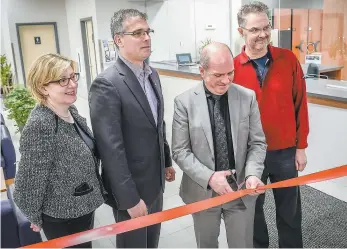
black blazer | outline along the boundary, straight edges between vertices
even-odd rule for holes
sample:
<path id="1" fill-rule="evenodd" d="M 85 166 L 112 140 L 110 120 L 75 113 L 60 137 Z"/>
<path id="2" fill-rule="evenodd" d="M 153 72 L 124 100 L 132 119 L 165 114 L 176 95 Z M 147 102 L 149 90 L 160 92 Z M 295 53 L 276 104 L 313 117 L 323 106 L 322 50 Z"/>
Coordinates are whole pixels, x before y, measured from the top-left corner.
<path id="1" fill-rule="evenodd" d="M 102 175 L 105 187 L 108 193 L 108 204 L 120 210 L 126 210 L 136 205 L 142 198 L 148 206 L 154 201 L 160 192 L 164 190 L 165 183 L 164 168 L 172 165 L 169 146 L 166 140 L 164 116 L 164 104 L 159 76 L 155 69 L 151 68 L 150 80 L 158 100 L 158 125 L 156 126 L 148 101 L 135 75 L 131 70 L 119 57 L 115 64 L 97 76 L 91 86 L 89 96 L 90 114 L 93 132 L 96 140 L 97 147 L 103 166 Z"/>

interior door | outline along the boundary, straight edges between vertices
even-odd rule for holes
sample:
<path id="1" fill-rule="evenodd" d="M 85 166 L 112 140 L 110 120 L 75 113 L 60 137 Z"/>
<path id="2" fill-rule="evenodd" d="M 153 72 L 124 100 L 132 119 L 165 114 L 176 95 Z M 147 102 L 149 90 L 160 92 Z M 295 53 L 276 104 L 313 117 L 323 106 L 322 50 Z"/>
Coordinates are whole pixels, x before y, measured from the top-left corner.
<path id="1" fill-rule="evenodd" d="M 278 46 L 283 48 L 292 49 L 292 10 L 290 9 L 286 9 L 283 8 L 279 9 L 274 9 L 274 23 L 273 25 L 275 30 L 278 30 Z"/>
<path id="2" fill-rule="evenodd" d="M 88 18 L 87 20 L 81 20 L 82 35 L 85 64 L 86 75 L 87 79 L 87 84 L 89 90 L 91 83 L 96 77 L 98 73 L 96 54 L 96 49 L 94 36 L 92 19 Z"/>
<path id="3" fill-rule="evenodd" d="M 37 25 L 33 24 L 17 24 L 17 26 L 19 37 L 20 50 L 22 61 L 23 76 L 26 78 L 28 72 L 33 62 L 40 56 L 47 53 L 59 53 L 59 48 L 57 42 L 55 24 L 41 24 Z"/>
<path id="4" fill-rule="evenodd" d="M 293 15 L 292 36 L 292 50 L 300 62 L 301 63 L 305 63 L 305 57 L 307 48 L 308 30 L 308 9 L 293 9 Z"/>
<path id="5" fill-rule="evenodd" d="M 322 19 L 323 14 L 323 10 L 319 9 L 310 9 L 308 12 L 308 24 L 309 22 L 308 31 L 308 41 L 307 39 L 308 44 L 307 49 L 307 53 L 317 52 L 321 52 L 322 38 L 322 31 L 323 17 Z"/>
<path id="6" fill-rule="evenodd" d="M 279 9 L 274 9 L 274 29 L 283 30 L 290 30 L 291 28 L 291 9 L 286 9 L 283 8 Z"/>
<path id="7" fill-rule="evenodd" d="M 93 28 L 92 21 L 90 20 L 86 22 L 86 35 L 87 39 L 88 53 L 90 69 L 91 76 L 92 80 L 97 76 L 97 67 L 95 50 L 95 46 Z"/>

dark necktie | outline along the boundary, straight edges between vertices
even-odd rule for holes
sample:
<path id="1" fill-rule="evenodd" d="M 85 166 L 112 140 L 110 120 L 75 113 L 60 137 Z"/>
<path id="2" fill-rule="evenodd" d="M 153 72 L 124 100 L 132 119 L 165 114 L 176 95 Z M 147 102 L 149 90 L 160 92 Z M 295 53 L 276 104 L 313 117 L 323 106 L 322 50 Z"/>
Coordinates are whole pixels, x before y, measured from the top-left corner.
<path id="1" fill-rule="evenodd" d="M 214 118 L 215 140 L 215 152 L 217 171 L 229 170 L 229 165 L 228 150 L 227 139 L 225 122 L 221 112 L 220 97 L 222 96 L 212 95 L 213 98 L 215 102 L 213 112 Z"/>

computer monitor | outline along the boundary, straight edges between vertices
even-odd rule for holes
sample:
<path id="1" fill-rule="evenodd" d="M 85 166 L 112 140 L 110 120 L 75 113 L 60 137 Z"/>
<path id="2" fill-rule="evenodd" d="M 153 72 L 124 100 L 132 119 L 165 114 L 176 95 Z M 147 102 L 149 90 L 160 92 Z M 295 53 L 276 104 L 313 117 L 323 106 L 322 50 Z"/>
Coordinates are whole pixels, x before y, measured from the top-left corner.
<path id="1" fill-rule="evenodd" d="M 183 53 L 181 54 L 176 54 L 176 57 L 178 65 L 194 65 L 196 64 L 192 62 L 191 55 L 190 53 Z"/>

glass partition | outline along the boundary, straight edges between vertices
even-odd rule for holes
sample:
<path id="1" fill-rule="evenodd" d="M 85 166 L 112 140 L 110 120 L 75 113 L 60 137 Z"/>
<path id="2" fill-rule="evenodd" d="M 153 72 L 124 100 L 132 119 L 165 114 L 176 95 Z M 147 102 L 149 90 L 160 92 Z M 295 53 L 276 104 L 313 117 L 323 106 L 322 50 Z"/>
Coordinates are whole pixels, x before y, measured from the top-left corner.
<path id="1" fill-rule="evenodd" d="M 263 2 L 269 5 L 272 10 L 273 28 L 273 33 L 278 36 L 278 46 L 292 50 L 298 59 L 303 65 L 304 72 L 309 63 L 315 63 L 319 65 L 320 69 L 320 74 L 331 79 L 343 80 L 347 80 L 347 0 L 303 0 L 299 1 L 287 0 L 280 0 L 277 2 L 264 0 Z"/>

